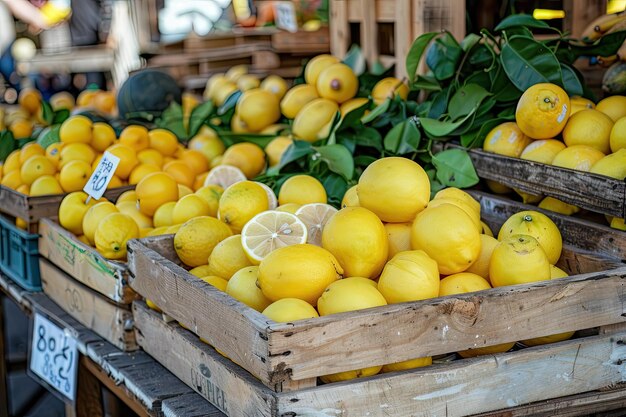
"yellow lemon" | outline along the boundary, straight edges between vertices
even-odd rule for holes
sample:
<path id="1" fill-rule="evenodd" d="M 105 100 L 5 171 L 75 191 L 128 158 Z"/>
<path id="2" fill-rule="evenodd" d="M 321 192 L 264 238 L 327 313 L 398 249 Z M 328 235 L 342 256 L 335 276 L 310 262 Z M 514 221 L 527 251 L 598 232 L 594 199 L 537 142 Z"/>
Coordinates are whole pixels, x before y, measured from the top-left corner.
<path id="1" fill-rule="evenodd" d="M 239 270 L 252 264 L 246 255 L 243 248 L 241 235 L 234 235 L 225 239 L 215 246 L 208 259 L 208 265 L 212 275 L 218 276 L 226 280 L 228 280 Z"/>
<path id="2" fill-rule="evenodd" d="M 161 169 L 157 165 L 149 164 L 145 164 L 141 163 L 132 170 L 128 179 L 128 183 L 131 185 L 135 185 L 142 179 L 149 174 L 157 172 L 161 172 Z"/>
<path id="3" fill-rule="evenodd" d="M 312 305 L 316 305 L 317 301 L 327 287 L 333 282 L 342 278 L 343 270 L 336 258 L 325 249 L 309 244 L 298 244 L 276 249 L 267 255 L 261 262 L 259 268 L 258 283 L 264 295 L 273 302 L 283 298 L 297 298 L 305 301 Z"/>
<path id="4" fill-rule="evenodd" d="M 97 154 L 90 145 L 82 143 L 71 143 L 63 146 L 60 153 L 59 164 L 60 169 L 69 162 L 77 160 L 83 161 L 91 165 L 96 158 Z"/>
<path id="5" fill-rule="evenodd" d="M 245 181 L 246 177 L 242 170 L 234 166 L 228 165 L 220 165 L 211 169 L 207 175 L 204 182 L 204 186 L 213 185 L 217 185 L 224 189 L 237 182 Z"/>
<path id="6" fill-rule="evenodd" d="M 526 146 L 527 147 L 533 140 L 524 134 L 515 122 L 506 122 L 497 126 L 490 131 L 483 142 L 483 148 L 485 151 L 511 157 L 519 157 Z"/>
<path id="7" fill-rule="evenodd" d="M 267 91 L 274 95 L 280 101 L 285 95 L 288 89 L 287 83 L 282 77 L 275 75 L 270 75 L 262 81 L 260 85 L 260 89 Z"/>
<path id="8" fill-rule="evenodd" d="M 82 224 L 83 234 L 90 245 L 94 245 L 95 241 L 95 234 L 97 227 L 102 220 L 103 219 L 110 214 L 119 212 L 118 208 L 110 202 L 104 201 L 95 204 L 88 209 L 83 217 Z"/>
<path id="9" fill-rule="evenodd" d="M 285 298 L 274 302 L 262 311 L 262 314 L 276 322 L 291 322 L 304 319 L 319 317 L 319 315 L 315 308 L 308 303 L 302 300 L 294 298 Z"/>
<path id="10" fill-rule="evenodd" d="M 224 154 L 222 159 L 221 164 L 226 165 L 231 165 L 241 170 L 248 179 L 254 178 L 262 172 L 265 167 L 265 155 L 263 151 L 258 145 L 247 142 L 243 142 L 230 146 Z M 223 187 L 227 187 L 227 185 L 219 184 Z"/>
<path id="11" fill-rule="evenodd" d="M 325 69 L 332 65 L 341 62 L 338 58 L 331 55 L 326 54 L 322 54 L 315 57 L 310 60 L 305 67 L 305 71 L 304 75 L 306 83 L 310 85 L 315 86 L 320 73 Z"/>
<path id="12" fill-rule="evenodd" d="M 77 192 L 73 192 L 64 197 L 59 207 L 59 222 L 61 226 L 78 236 L 84 234 L 82 226 L 83 219 L 88 209 L 98 202 L 91 198 L 87 203 L 89 196 L 85 193 L 81 191 Z"/>
<path id="13" fill-rule="evenodd" d="M 258 77 L 254 75 L 248 74 L 244 74 L 238 78 L 236 84 L 239 90 L 243 92 L 256 88 L 260 87 L 261 83 Z"/>
<path id="14" fill-rule="evenodd" d="M 321 381 L 325 383 L 331 383 L 345 381 L 360 378 L 372 376 L 378 374 L 381 370 L 383 366 L 375 366 L 356 370 L 342 372 L 323 376 L 320 376 Z"/>
<path id="15" fill-rule="evenodd" d="M 384 225 L 387 235 L 389 251 L 388 252 L 388 260 L 389 260 L 398 253 L 411 250 L 411 235 L 412 223 L 409 222 L 405 223 L 385 223 Z"/>
<path id="16" fill-rule="evenodd" d="M 211 271 L 207 263 L 206 265 L 204 265 L 198 266 L 189 270 L 190 273 L 195 276 L 199 278 L 206 276 L 211 275 Z"/>
<path id="17" fill-rule="evenodd" d="M 54 176 L 49 175 L 45 175 L 36 179 L 32 184 L 30 188 L 30 195 L 34 196 L 61 194 L 64 192 L 61 186 L 58 181 Z"/>
<path id="18" fill-rule="evenodd" d="M 461 272 L 463 273 L 454 274 L 447 276 L 440 281 L 440 289 L 439 296 L 445 296 L 479 291 L 492 288 L 488 280 L 477 274 L 466 272 Z"/>
<path id="19" fill-rule="evenodd" d="M 140 212 L 137 208 L 136 203 L 128 202 L 122 202 L 116 204 L 116 206 L 120 212 L 127 215 L 133 219 L 136 223 L 139 229 L 146 228 L 152 228 L 153 226 L 152 218 Z"/>
<path id="20" fill-rule="evenodd" d="M 14 170 L 5 174 L 2 179 L 0 184 L 11 189 L 17 190 L 23 183 L 21 177 L 20 170 Z"/>
<path id="21" fill-rule="evenodd" d="M 595 108 L 608 116 L 616 123 L 620 118 L 626 117 L 626 97 L 624 96 L 617 95 L 604 98 L 598 103 Z"/>
<path id="22" fill-rule="evenodd" d="M 571 110 L 570 117 L 576 113 L 583 110 L 591 109 L 595 109 L 596 105 L 591 100 L 578 96 L 572 96 L 570 98 Z"/>
<path id="23" fill-rule="evenodd" d="M 602 158 L 594 164 L 589 172 L 596 174 L 603 175 L 617 179 L 622 180 L 626 179 L 626 148 L 620 149 L 613 153 Z"/>
<path id="24" fill-rule="evenodd" d="M 484 234 L 480 234 L 481 246 L 481 250 L 477 260 L 464 272 L 472 273 L 480 276 L 489 282 L 489 265 L 493 251 L 498 244 L 500 242 L 492 236 Z"/>
<path id="25" fill-rule="evenodd" d="M 274 123 L 280 118 L 280 111 L 279 98 L 274 94 L 261 88 L 244 92 L 238 101 L 236 107 L 236 111 L 240 118 L 246 129 L 257 132 Z"/>
<path id="26" fill-rule="evenodd" d="M 116 169 L 115 174 L 123 180 L 127 180 L 129 177 L 132 171 L 139 163 L 136 151 L 132 148 L 128 146 L 124 145 L 120 143 L 116 143 L 107 149 L 107 151 L 121 159 Z"/>
<path id="27" fill-rule="evenodd" d="M 92 137 L 91 144 L 92 148 L 98 152 L 103 152 L 110 146 L 114 143 L 116 139 L 116 135 L 114 130 L 109 124 L 101 122 L 97 122 L 93 124 L 92 131 Z"/>
<path id="28" fill-rule="evenodd" d="M 209 161 L 214 159 L 214 158 L 223 154 L 226 149 L 224 144 L 215 133 L 209 135 L 207 134 L 199 134 L 192 138 L 188 144 L 189 149 L 198 151 L 202 153 Z"/>
<path id="29" fill-rule="evenodd" d="M 203 199 L 207 204 L 209 208 L 209 215 L 216 218 L 219 205 L 219 201 L 224 191 L 224 189 L 218 185 L 208 185 L 196 190 L 195 194 Z"/>
<path id="30" fill-rule="evenodd" d="M 591 110 L 583 110 L 570 117 L 563 131 L 563 137 L 564 141 L 567 146 L 580 145 L 585 145 L 596 149 L 606 154 L 610 152 L 609 140 L 614 123 L 610 117 L 597 110 L 589 109 Z"/>
<path id="31" fill-rule="evenodd" d="M 137 185 L 135 190 L 140 211 L 148 216 L 152 216 L 158 207 L 168 202 L 174 201 L 178 201 L 178 187 L 176 181 L 169 175 L 163 172 L 150 174 L 143 178 Z"/>
<path id="32" fill-rule="evenodd" d="M 73 96 L 69 92 L 64 91 L 56 93 L 50 97 L 50 104 L 53 110 L 56 111 L 63 109 L 72 110 L 75 105 L 75 100 Z"/>
<path id="33" fill-rule="evenodd" d="M 153 223 L 155 228 L 158 228 L 166 226 L 170 226 L 174 224 L 172 217 L 173 210 L 177 202 L 169 202 L 160 206 L 155 212 L 153 218 Z"/>
<path id="34" fill-rule="evenodd" d="M 119 203 L 125 201 L 130 201 L 136 204 L 137 200 L 137 195 L 135 190 L 129 190 L 124 192 L 117 198 L 116 203 Z"/>
<path id="35" fill-rule="evenodd" d="M 514 190 L 509 187 L 495 181 L 491 180 L 485 180 L 485 182 L 487 186 L 493 193 L 498 194 L 505 194 L 510 193 Z"/>
<path id="36" fill-rule="evenodd" d="M 451 204 L 443 204 L 439 206 L 426 209 L 418 214 L 412 226 L 411 239 L 411 248 L 425 251 L 429 256 L 437 262 L 441 274 L 448 275 L 465 271 L 479 258 L 481 246 L 480 234 L 473 220 L 460 208 Z"/>
<path id="37" fill-rule="evenodd" d="M 469 205 L 464 201 L 456 198 L 446 197 L 444 198 L 436 198 L 430 201 L 427 208 L 434 208 L 446 204 L 450 204 L 460 208 L 471 218 L 477 229 L 479 233 L 482 233 L 482 226 L 480 218 L 480 210 L 477 211 Z"/>
<path id="38" fill-rule="evenodd" d="M 173 156 L 178 149 L 178 140 L 174 134 L 170 131 L 165 129 L 154 129 L 147 132 L 148 142 L 149 148 L 157 151 L 163 156 Z"/>
<path id="39" fill-rule="evenodd" d="M 259 213 L 246 223 L 241 232 L 242 237 L 241 241 L 243 249 L 246 255 L 251 262 L 258 265 L 267 255 L 277 248 L 298 244 L 302 244 L 307 242 L 307 227 L 296 215 L 289 213 L 269 210 Z"/>
<path id="40" fill-rule="evenodd" d="M 565 271 L 561 269 L 554 265 L 550 265 L 550 279 L 554 279 L 563 278 L 569 276 Z"/>
<path id="41" fill-rule="evenodd" d="M 537 140 L 533 141 L 527 146 L 524 149 L 519 157 L 523 159 L 546 164 L 552 164 L 555 157 L 559 152 L 566 148 L 565 144 L 563 142 L 553 139 L 546 139 L 544 140 Z"/>
<path id="42" fill-rule="evenodd" d="M 548 83 L 539 83 L 530 87 L 523 93 L 518 102 L 515 115 L 517 124 L 522 132 L 527 136 L 534 139 L 547 139 L 555 137 L 564 129 L 570 115 L 571 107 L 569 98 L 564 90 L 560 87 L 554 84 Z"/>
<path id="43" fill-rule="evenodd" d="M 216 276 L 205 276 L 199 278 L 204 281 L 218 289 L 225 292 L 227 288 L 228 283 L 229 282 L 224 279 L 220 277 Z"/>
<path id="44" fill-rule="evenodd" d="M 20 157 L 21 155 L 20 150 L 15 150 L 9 154 L 4 162 L 2 169 L 4 175 L 5 175 L 12 171 L 17 170 L 21 167 Z"/>
<path id="45" fill-rule="evenodd" d="M 287 179 L 281 186 L 278 197 L 278 203 L 282 205 L 290 203 L 295 203 L 301 205 L 315 203 L 327 203 L 327 195 L 325 189 L 319 180 L 309 175 L 296 175 Z"/>
<path id="46" fill-rule="evenodd" d="M 317 307 L 320 315 L 323 316 L 345 312 L 387 305 L 386 300 L 376 287 L 366 282 L 364 278 L 357 277 L 345 278 L 331 283 L 324 291 L 317 302 Z"/>
<path id="47" fill-rule="evenodd" d="M 204 199 L 197 195 L 193 194 L 189 194 L 184 196 L 176 203 L 172 212 L 172 220 L 173 224 L 183 223 L 193 218 L 201 216 L 210 216 L 210 208 Z"/>
<path id="48" fill-rule="evenodd" d="M 387 262 L 379 279 L 378 288 L 389 304 L 433 298 L 439 296 L 440 276 L 436 261 L 429 257 L 424 251 L 418 250 L 400 252 Z"/>
<path id="49" fill-rule="evenodd" d="M 33 88 L 25 88 L 20 91 L 18 98 L 18 102 L 20 106 L 31 114 L 36 114 L 37 110 L 40 108 L 42 99 L 41 93 L 37 90 Z"/>
<path id="50" fill-rule="evenodd" d="M 342 119 L 348 114 L 353 111 L 357 109 L 362 107 L 371 101 L 367 98 L 353 98 L 341 104 L 340 108 L 339 108 Z M 369 113 L 366 109 L 365 114 Z"/>
<path id="51" fill-rule="evenodd" d="M 280 163 L 282 156 L 289 147 L 293 144 L 293 140 L 289 137 L 283 136 L 278 136 L 267 144 L 265 151 L 270 167 L 276 166 Z"/>
<path id="52" fill-rule="evenodd" d="M 92 169 L 90 164 L 81 160 L 74 160 L 64 165 L 60 172 L 59 183 L 65 192 L 73 192 L 82 190 L 92 174 Z"/>
<path id="53" fill-rule="evenodd" d="M 192 169 L 184 162 L 179 160 L 175 160 L 165 164 L 163 168 L 163 172 L 171 175 L 176 181 L 179 184 L 185 185 L 186 187 L 191 188 L 193 185 L 195 179 L 195 175 Z"/>
<path id="54" fill-rule="evenodd" d="M 398 96 L 401 100 L 406 101 L 409 91 L 409 89 L 403 81 L 393 77 L 386 77 L 376 83 L 372 90 L 371 94 L 374 102 L 376 105 L 380 105 L 388 98 L 392 99 Z"/>
<path id="55" fill-rule="evenodd" d="M 265 191 L 260 185 L 250 181 L 244 181 L 234 184 L 225 190 L 220 199 L 218 209 L 218 218 L 232 229 L 236 233 L 240 233 L 245 224 L 256 215 L 269 209 L 269 203 L 267 195 Z"/>
<path id="56" fill-rule="evenodd" d="M 550 263 L 546 254 L 539 243 L 533 236 L 517 234 L 502 239 L 493 251 L 490 263 L 489 273 L 491 284 L 495 287 L 535 282 L 550 279 Z"/>
<path id="57" fill-rule="evenodd" d="M 206 172 L 201 174 L 197 176 L 196 177 L 192 188 L 194 192 L 195 192 L 202 188 L 207 177 L 209 172 L 208 171 Z"/>
<path id="58" fill-rule="evenodd" d="M 19 152 L 19 161 L 22 165 L 29 159 L 33 156 L 40 155 L 45 155 L 45 150 L 38 144 L 34 142 L 31 142 L 24 145 Z"/>
<path id="59" fill-rule="evenodd" d="M 289 203 L 282 205 L 278 206 L 275 210 L 280 212 L 284 212 L 288 213 L 295 214 L 300 207 L 302 207 L 302 205 L 294 203 Z"/>
<path id="60" fill-rule="evenodd" d="M 119 141 L 120 144 L 125 145 L 131 148 L 137 152 L 146 149 L 150 146 L 150 142 L 148 129 L 146 127 L 138 125 L 130 125 L 124 128 L 120 134 Z"/>
<path id="61" fill-rule="evenodd" d="M 342 63 L 337 63 L 330 66 L 320 72 L 315 85 L 320 97 L 332 100 L 339 104 L 347 101 L 355 96 L 358 90 L 359 84 L 356 76 L 350 67 Z"/>
<path id="62" fill-rule="evenodd" d="M 502 226 L 498 235 L 498 240 L 501 241 L 513 235 L 530 235 L 538 241 L 545 253 L 548 259 L 550 264 L 556 264 L 561 254 L 562 248 L 562 239 L 560 231 L 554 222 L 548 217 L 542 213 L 534 211 L 521 211 L 509 217 Z"/>
<path id="63" fill-rule="evenodd" d="M 45 175 L 53 175 L 56 173 L 56 169 L 52 162 L 42 155 L 34 155 L 24 162 L 20 172 L 23 183 L 29 186 L 38 178 Z"/>
<path id="64" fill-rule="evenodd" d="M 232 235 L 231 231 L 225 224 L 214 218 L 206 216 L 194 218 L 188 221 L 181 226 L 176 233 L 174 240 L 174 247 L 181 261 L 190 267 L 194 267 L 206 264 L 211 253 L 216 245 L 223 240 Z"/>
<path id="65" fill-rule="evenodd" d="M 226 82 L 230 82 L 229 78 L 228 78 L 222 73 L 218 73 L 211 76 L 207 81 L 203 95 L 204 98 L 208 100 L 212 100 L 216 90 L 218 86 Z"/>
<path id="66" fill-rule="evenodd" d="M 474 348 L 463 351 L 459 351 L 458 353 L 461 357 L 466 358 L 470 358 L 485 355 L 489 355 L 506 352 L 510 350 L 515 344 L 515 342 L 506 343 L 500 344 L 479 348 Z"/>
<path id="67" fill-rule="evenodd" d="M 213 102 L 218 106 L 223 105 L 229 97 L 233 94 L 238 91 L 237 85 L 233 82 L 227 81 L 216 86 L 213 96 Z"/>
<path id="68" fill-rule="evenodd" d="M 383 366 L 381 371 L 382 373 L 395 372 L 401 371 L 423 367 L 427 366 L 432 365 L 432 357 L 425 357 L 421 358 L 418 358 L 386 365 Z"/>
<path id="69" fill-rule="evenodd" d="M 89 144 L 92 140 L 92 130 L 93 122 L 87 117 L 80 115 L 76 115 L 68 118 L 62 123 L 59 132 L 59 137 L 61 142 L 66 143 L 82 143 Z"/>
<path id="70" fill-rule="evenodd" d="M 538 207 L 547 210 L 559 213 L 565 215 L 571 215 L 576 213 L 581 210 L 577 207 L 566 203 L 557 199 L 548 196 L 543 199 L 538 205 Z"/>
<path id="71" fill-rule="evenodd" d="M 449 187 L 441 190 L 436 193 L 433 199 L 453 199 L 462 201 L 464 204 L 480 215 L 480 203 L 476 200 L 468 193 L 458 188 L 454 187 Z"/>
<path id="72" fill-rule="evenodd" d="M 193 194 L 193 190 L 190 188 L 184 185 L 180 184 L 178 184 L 179 198 L 179 200 L 183 198 L 184 196 L 188 195 Z"/>
<path id="73" fill-rule="evenodd" d="M 327 222 L 322 233 L 322 247 L 332 253 L 339 262 L 347 276 L 372 278 L 376 278 L 381 272 L 387 260 L 388 250 L 388 242 L 385 227 L 379 218 L 373 212 L 361 207 L 349 207 L 336 212 Z"/>
<path id="74" fill-rule="evenodd" d="M 302 84 L 295 86 L 288 91 L 280 102 L 280 108 L 283 115 L 290 119 L 294 119 L 304 105 L 319 97 L 315 86 L 307 84 Z"/>
<path id="75" fill-rule="evenodd" d="M 209 172 L 209 161 L 202 152 L 196 150 L 192 150 L 186 149 L 178 159 L 188 164 L 196 176 L 205 172 Z"/>
<path id="76" fill-rule="evenodd" d="M 225 292 L 237 300 L 260 312 L 266 309 L 273 301 L 269 300 L 258 287 L 257 281 L 259 276 L 259 266 L 248 266 L 237 271 L 228 282 Z"/>
<path id="77" fill-rule="evenodd" d="M 103 218 L 99 223 L 96 229 L 94 240 L 96 248 L 105 258 L 118 260 L 126 258 L 127 248 L 126 244 L 128 240 L 138 238 L 139 236 L 139 229 L 136 223 L 130 216 L 120 213 L 112 213 Z"/>
<path id="78" fill-rule="evenodd" d="M 9 130 L 13 135 L 15 139 L 24 139 L 29 138 L 32 136 L 34 128 L 32 120 L 22 119 L 18 119 L 9 124 Z"/>
<path id="79" fill-rule="evenodd" d="M 492 231 L 490 227 L 485 222 L 481 221 L 482 228 L 481 233 L 489 236 L 492 237 L 494 236 Z"/>
<path id="80" fill-rule="evenodd" d="M 620 150 L 626 148 L 626 116 L 617 120 L 611 130 L 609 142 L 611 151 L 616 152 Z"/>
<path id="81" fill-rule="evenodd" d="M 602 159 L 605 155 L 597 149 L 582 145 L 575 145 L 566 148 L 558 153 L 553 160 L 552 165 L 565 168 L 588 172 L 595 163 Z"/>
<path id="82" fill-rule="evenodd" d="M 354 185 L 347 190 L 342 199 L 341 206 L 340 205 L 341 208 L 350 207 L 356 207 L 360 206 L 359 201 L 357 190 L 357 185 Z"/>
<path id="83" fill-rule="evenodd" d="M 30 188 L 28 185 L 24 184 L 23 184 L 19 186 L 16 191 L 19 193 L 27 195 L 31 194 L 30 193 Z"/>
<path id="84" fill-rule="evenodd" d="M 322 246 L 322 232 L 328 222 L 333 215 L 337 213 L 337 209 L 327 204 L 319 203 L 303 204 L 294 214 L 306 225 L 307 233 L 306 243 Z"/>
<path id="85" fill-rule="evenodd" d="M 319 98 L 311 101 L 302 107 L 294 119 L 292 126 L 292 133 L 296 138 L 312 143 L 325 138 L 329 136 L 331 127 L 339 110 L 338 106 L 334 101 L 324 98 Z"/>

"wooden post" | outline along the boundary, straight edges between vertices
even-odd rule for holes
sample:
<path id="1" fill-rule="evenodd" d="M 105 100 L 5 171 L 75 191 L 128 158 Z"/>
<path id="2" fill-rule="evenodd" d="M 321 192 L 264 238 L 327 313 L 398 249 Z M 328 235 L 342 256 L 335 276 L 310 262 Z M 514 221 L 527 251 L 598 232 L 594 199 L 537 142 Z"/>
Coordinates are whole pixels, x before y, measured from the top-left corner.
<path id="1" fill-rule="evenodd" d="M 607 2 L 604 0 L 587 0 L 583 1 L 577 0 L 565 0 L 564 8 L 571 11 L 571 16 L 566 16 L 566 27 L 563 29 L 570 30 L 573 38 L 580 38 L 583 31 L 590 22 L 601 15 L 606 13 L 606 6 Z"/>
<path id="2" fill-rule="evenodd" d="M 370 68 L 373 66 L 378 59 L 379 55 L 378 50 L 378 46 L 376 10 L 376 5 L 375 1 L 369 0 L 360 0 L 360 7 L 363 14 L 363 18 L 361 24 L 361 44 L 365 58 Z"/>
<path id="3" fill-rule="evenodd" d="M 78 382 L 76 398 L 75 415 L 77 417 L 104 417 L 104 412 L 101 391 L 101 385 L 98 379 L 93 375 L 89 371 L 85 366 L 86 358 L 82 357 L 79 359 Z"/>
<path id="4" fill-rule="evenodd" d="M 396 3 L 396 14 L 394 28 L 394 37 L 395 47 L 394 54 L 396 58 L 395 67 L 395 73 L 397 78 L 402 79 L 407 76 L 406 69 L 405 60 L 412 43 L 416 36 L 411 27 L 411 0 L 398 0 Z"/>
<path id="5" fill-rule="evenodd" d="M 346 0 L 334 0 L 328 3 L 331 9 L 330 30 L 330 40 L 331 54 L 332 54 L 338 57 L 343 57 L 349 49 L 349 41 L 348 5 Z"/>

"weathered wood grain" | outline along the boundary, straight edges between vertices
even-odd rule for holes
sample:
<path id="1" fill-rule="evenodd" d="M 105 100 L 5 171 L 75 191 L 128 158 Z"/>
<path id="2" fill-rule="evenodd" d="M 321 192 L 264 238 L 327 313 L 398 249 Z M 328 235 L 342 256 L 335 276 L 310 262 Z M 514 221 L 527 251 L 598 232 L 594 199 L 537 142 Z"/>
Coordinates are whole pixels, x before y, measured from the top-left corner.
<path id="1" fill-rule="evenodd" d="M 39 223 L 39 253 L 77 281 L 105 296 L 115 302 L 122 304 L 130 304 L 132 300 L 137 298 L 137 294 L 131 289 L 127 281 L 127 268 L 125 263 L 108 260 L 100 255 L 96 250 L 79 241 L 74 235 L 63 228 L 52 219 L 42 219 Z"/>
<path id="2" fill-rule="evenodd" d="M 45 294 L 78 321 L 120 349 L 128 351 L 137 349 L 133 330 L 132 313 L 127 309 L 110 302 L 105 298 L 76 281 L 45 259 L 41 257 L 40 266 L 42 284 Z"/>
<path id="3" fill-rule="evenodd" d="M 164 400 L 162 404 L 162 410 L 165 417 L 225 417 L 225 415 L 197 394 L 188 394 Z"/>

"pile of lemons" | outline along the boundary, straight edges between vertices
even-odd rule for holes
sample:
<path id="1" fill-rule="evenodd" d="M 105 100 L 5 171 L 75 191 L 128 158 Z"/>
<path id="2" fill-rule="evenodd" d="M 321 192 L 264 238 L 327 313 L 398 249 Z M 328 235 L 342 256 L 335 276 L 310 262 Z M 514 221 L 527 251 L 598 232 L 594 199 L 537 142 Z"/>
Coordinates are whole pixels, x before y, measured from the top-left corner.
<path id="1" fill-rule="evenodd" d="M 541 83 L 528 88 L 522 95 L 518 103 L 515 116 L 517 121 L 503 123 L 491 130 L 485 139 L 483 147 L 485 151 L 545 164 L 602 175 L 622 180 L 626 177 L 626 96 L 610 96 L 595 104 L 590 100 L 580 97 L 569 97 L 561 87 L 548 83 Z M 567 215 L 578 212 L 579 208 L 550 197 L 529 194 L 516 190 L 527 203 L 539 203 L 539 207 Z M 626 230 L 624 219 L 608 218 L 610 226 Z M 512 191 L 498 183 L 488 182 L 493 192 L 504 193 Z"/>

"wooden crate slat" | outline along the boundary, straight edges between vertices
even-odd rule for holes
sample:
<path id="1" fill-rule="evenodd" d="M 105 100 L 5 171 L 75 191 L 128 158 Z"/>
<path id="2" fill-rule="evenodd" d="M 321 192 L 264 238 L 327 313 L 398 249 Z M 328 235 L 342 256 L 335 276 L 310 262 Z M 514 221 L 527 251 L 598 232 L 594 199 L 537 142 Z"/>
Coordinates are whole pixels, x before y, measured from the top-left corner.
<path id="1" fill-rule="evenodd" d="M 121 350 L 130 351 L 138 349 L 132 328 L 133 322 L 131 311 L 108 301 L 103 297 L 73 279 L 44 258 L 40 258 L 40 268 L 42 284 L 44 293 L 76 320 Z"/>

